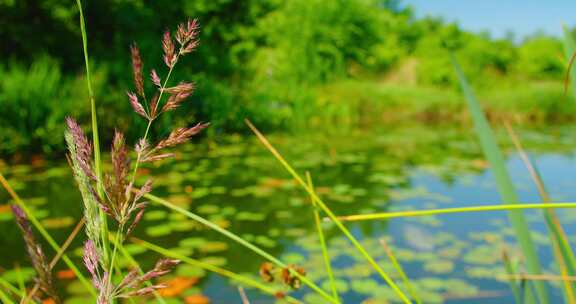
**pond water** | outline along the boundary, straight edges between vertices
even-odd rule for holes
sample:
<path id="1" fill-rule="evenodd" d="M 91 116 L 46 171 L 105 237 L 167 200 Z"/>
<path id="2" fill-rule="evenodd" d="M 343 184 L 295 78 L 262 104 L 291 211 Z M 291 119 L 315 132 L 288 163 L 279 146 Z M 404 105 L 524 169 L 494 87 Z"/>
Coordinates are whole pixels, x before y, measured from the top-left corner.
<path id="1" fill-rule="evenodd" d="M 270 140 L 300 172 L 310 171 L 319 194 L 337 215 L 494 204 L 501 203 L 491 173 L 483 158 L 471 129 L 421 126 L 404 126 L 316 136 L 271 136 Z M 209 143 L 201 142 L 187 146 L 177 154 L 177 159 L 144 169 L 155 176 L 153 193 L 203 216 L 236 233 L 285 261 L 302 266 L 309 277 L 329 290 L 309 199 L 271 155 L 252 137 L 228 136 Z M 513 299 L 508 283 L 501 277 L 506 273 L 501 262 L 501 251 L 505 245 L 514 257 L 518 257 L 513 234 L 505 212 L 485 212 L 346 223 L 352 232 L 396 281 L 400 282 L 379 241 L 383 238 L 389 244 L 425 303 L 512 303 Z M 168 209 L 152 204 L 134 234 L 138 237 L 197 259 L 257 278 L 262 259 L 239 245 Z M 55 162 L 37 162 L 34 166 L 0 164 L 0 169 L 60 243 L 64 241 L 81 214 L 81 201 L 65 161 Z M 520 130 L 519 134 L 541 173 L 554 201 L 573 201 L 576 197 L 576 166 L 574 128 L 551 127 L 537 130 Z M 324 224 L 338 287 L 345 303 L 395 303 L 395 295 L 357 253 L 343 235 L 330 222 Z M 210 299 L 211 303 L 240 303 L 238 290 L 224 278 L 181 263 L 173 275 L 166 278 L 172 283 L 168 298 L 177 303 L 200 294 Z M 15 284 L 19 273 L 25 280 L 33 276 L 21 238 L 6 204 L 11 201 L 4 191 L 0 191 L 0 275 Z M 527 171 L 504 133 L 498 132 L 499 140 L 507 153 L 507 163 L 522 202 L 539 202 L 539 197 Z M 526 211 L 546 272 L 556 273 L 546 230 L 540 210 Z M 84 302 L 85 291 L 60 264 L 56 273 L 61 291 L 68 294 L 69 303 Z M 131 243 L 128 248 L 146 270 L 160 256 Z M 557 213 L 570 237 L 575 233 L 576 211 L 563 210 Z M 309 303 L 324 303 L 307 287 L 291 293 Z M 275 303 L 270 296 L 248 289 L 247 293 L 252 303 Z M 553 304 L 562 301 L 562 294 L 557 283 L 548 284 Z M 81 238 L 74 242 L 70 253 L 80 264 Z"/>

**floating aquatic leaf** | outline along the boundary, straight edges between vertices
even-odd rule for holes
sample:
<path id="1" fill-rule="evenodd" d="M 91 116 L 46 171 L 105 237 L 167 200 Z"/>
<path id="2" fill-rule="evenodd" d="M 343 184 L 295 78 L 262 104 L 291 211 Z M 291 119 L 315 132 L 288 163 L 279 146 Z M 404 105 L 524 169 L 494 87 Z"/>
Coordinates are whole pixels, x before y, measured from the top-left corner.
<path id="1" fill-rule="evenodd" d="M 157 226 L 147 227 L 145 231 L 146 231 L 146 234 L 152 237 L 157 237 L 169 235 L 172 231 L 170 225 L 159 225 Z"/>
<path id="2" fill-rule="evenodd" d="M 242 211 L 236 214 L 236 220 L 243 221 L 263 221 L 266 217 L 266 215 L 262 213 L 250 212 L 244 211 Z"/>
<path id="3" fill-rule="evenodd" d="M 227 263 L 227 259 L 223 257 L 219 257 L 213 256 L 215 257 L 207 257 L 200 260 L 200 261 L 216 266 L 225 266 Z"/>
<path id="4" fill-rule="evenodd" d="M 210 241 L 212 242 L 208 242 L 203 245 L 199 247 L 199 250 L 206 253 L 211 253 L 224 251 L 228 249 L 229 248 L 228 243 L 215 241 Z"/>
<path id="5" fill-rule="evenodd" d="M 179 276 L 183 276 L 196 277 L 200 278 L 206 276 L 206 272 L 204 269 L 187 264 L 182 263 L 177 266 L 175 273 Z"/>
<path id="6" fill-rule="evenodd" d="M 144 219 L 150 221 L 154 221 L 161 220 L 166 218 L 168 214 L 168 212 L 164 210 L 147 210 L 144 214 Z"/>
<path id="7" fill-rule="evenodd" d="M 190 237 L 192 238 L 187 238 L 182 240 L 179 242 L 179 246 L 189 248 L 198 248 L 205 245 L 207 242 L 208 241 L 204 238 L 198 237 Z"/>
<path id="8" fill-rule="evenodd" d="M 451 273 L 454 269 L 454 264 L 452 261 L 446 260 L 434 260 L 428 262 L 424 264 L 424 270 L 434 273 L 438 274 L 442 274 Z"/>

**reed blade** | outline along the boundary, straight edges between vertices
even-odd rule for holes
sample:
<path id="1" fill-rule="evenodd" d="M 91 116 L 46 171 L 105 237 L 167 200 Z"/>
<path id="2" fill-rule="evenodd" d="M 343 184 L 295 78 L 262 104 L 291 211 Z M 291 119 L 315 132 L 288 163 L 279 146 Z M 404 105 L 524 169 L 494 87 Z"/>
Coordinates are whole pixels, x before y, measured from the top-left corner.
<path id="1" fill-rule="evenodd" d="M 83 51 L 86 74 L 86 80 L 91 112 L 91 124 L 93 141 L 94 159 L 94 167 L 97 178 L 97 191 L 101 198 L 104 193 L 102 181 L 102 166 L 100 149 L 98 125 L 95 96 L 92 86 L 91 73 L 89 61 L 88 48 L 87 42 L 88 42 L 87 34 L 82 4 L 81 0 L 76 0 L 77 7 L 79 11 L 79 22 L 81 31 Z M 102 224 L 102 229 L 101 238 L 104 249 L 102 253 L 106 265 L 109 258 L 110 246 L 108 237 L 109 231 L 106 214 L 100 208 L 99 212 L 100 220 Z"/>
<path id="2" fill-rule="evenodd" d="M 0 172 L 0 182 L 13 199 L 16 204 L 25 212 L 30 221 L 40 233 L 43 237 L 53 249 L 54 251 L 59 252 L 63 249 L 59 246 L 53 238 L 43 226 L 33 213 L 28 207 L 20 198 Z M 94 297 L 97 297 L 97 294 L 92 284 L 83 274 L 79 269 L 66 254 L 62 254 L 62 259 L 69 268 L 73 271 L 76 276 L 80 281 Z"/>
<path id="3" fill-rule="evenodd" d="M 332 270 L 330 257 L 328 253 L 327 246 L 323 231 L 321 224 L 321 220 L 318 208 L 314 200 L 311 196 L 311 201 L 314 217 L 316 227 L 319 240 L 321 245 L 322 253 L 324 260 L 326 271 L 328 275 L 331 289 L 334 298 L 340 301 L 340 298 L 336 287 L 333 270 Z M 306 171 L 306 175 L 308 186 L 314 191 L 314 185 L 310 173 Z"/>
<path id="4" fill-rule="evenodd" d="M 186 256 L 170 250 L 149 242 L 132 237 L 131 241 L 143 247 L 168 257 L 174 258 L 188 264 L 220 275 L 228 278 L 244 286 L 258 289 L 263 292 L 271 295 L 276 296 L 278 291 L 249 277 L 239 274 L 233 272 L 198 260 L 196 260 Z M 284 299 L 291 303 L 299 304 L 303 302 L 287 295 Z"/>
<path id="5" fill-rule="evenodd" d="M 245 240 L 239 236 L 196 214 L 173 204 L 168 201 L 151 194 L 147 194 L 143 196 L 152 202 L 157 203 L 184 215 L 193 220 L 198 222 L 219 233 L 234 241 L 271 262 L 282 268 L 288 268 L 290 272 L 301 280 L 301 282 L 311 288 L 325 299 L 331 303 L 338 303 L 338 301 L 329 295 L 313 282 L 304 276 L 288 267 L 289 266 L 272 255 L 253 244 Z"/>
<path id="6" fill-rule="evenodd" d="M 576 56 L 576 41 L 573 34 L 567 26 L 563 25 L 563 41 L 564 51 L 565 57 L 567 64 L 566 72 L 564 82 L 564 92 L 566 96 L 571 85 L 573 91 L 576 90 L 576 71 L 573 67 Z"/>
<path id="7" fill-rule="evenodd" d="M 478 138 L 484 154 L 490 164 L 496 183 L 498 191 L 504 203 L 509 204 L 518 204 L 518 199 L 517 194 L 506 167 L 503 155 L 498 146 L 490 126 L 479 103 L 476 98 L 454 55 L 451 53 L 451 59 L 472 118 Z M 514 210 L 509 212 L 509 218 L 515 232 L 516 236 L 526 260 L 527 270 L 532 274 L 541 274 L 541 266 L 538 257 L 535 245 L 530 234 L 529 226 L 521 210 Z M 535 282 L 535 287 L 539 303 L 544 304 L 549 304 L 549 299 L 545 284 L 542 282 Z"/>
<path id="8" fill-rule="evenodd" d="M 363 214 L 342 216 L 336 217 L 341 221 L 357 221 L 376 220 L 411 217 L 426 216 L 475 212 L 502 211 L 522 210 L 533 209 L 553 209 L 568 208 L 566 209 L 576 208 L 576 202 L 560 202 L 556 203 L 535 203 L 521 204 L 487 205 L 463 207 L 446 208 L 436 209 L 403 211 L 379 213 Z M 326 218 L 323 220 L 331 220 L 330 218 Z"/>
<path id="9" fill-rule="evenodd" d="M 516 303 L 521 304 L 523 303 L 523 285 L 515 278 L 517 271 L 515 266 L 510 258 L 509 254 L 507 249 L 503 248 L 502 253 L 502 259 L 506 273 L 510 278 L 508 282 Z"/>
<path id="10" fill-rule="evenodd" d="M 408 291 L 415 301 L 416 303 L 421 304 L 422 302 L 419 297 L 412 285 L 408 277 L 404 271 L 401 265 L 384 239 L 379 239 L 380 243 L 384 249 L 393 266 L 400 276 L 402 280 Z"/>
<path id="11" fill-rule="evenodd" d="M 411 303 L 410 299 L 403 292 L 365 249 L 336 216 L 308 185 L 304 180 L 292 167 L 284 158 L 269 142 L 266 138 L 250 121 L 246 119 L 245 122 L 248 126 L 255 134 L 262 144 L 270 151 L 286 170 L 314 200 L 317 204 L 329 217 L 349 240 L 368 263 L 382 278 L 393 290 L 403 303 Z"/>
<path id="12" fill-rule="evenodd" d="M 552 241 L 552 246 L 553 252 L 562 276 L 574 276 L 575 267 L 576 267 L 575 257 L 565 232 L 561 225 L 559 220 L 553 209 L 545 209 L 543 213 L 550 237 Z M 543 203 L 551 203 L 551 199 L 546 188 L 542 178 L 537 167 L 532 161 L 524 149 L 520 140 L 513 128 L 507 121 L 504 124 L 511 139 L 524 164 L 528 170 L 532 179 L 536 186 Z M 563 281 L 565 296 L 568 303 L 572 304 L 576 303 L 576 284 L 569 281 Z"/>
<path id="13" fill-rule="evenodd" d="M 14 302 L 0 287 L 0 299 L 2 303 L 10 304 L 14 304 Z"/>

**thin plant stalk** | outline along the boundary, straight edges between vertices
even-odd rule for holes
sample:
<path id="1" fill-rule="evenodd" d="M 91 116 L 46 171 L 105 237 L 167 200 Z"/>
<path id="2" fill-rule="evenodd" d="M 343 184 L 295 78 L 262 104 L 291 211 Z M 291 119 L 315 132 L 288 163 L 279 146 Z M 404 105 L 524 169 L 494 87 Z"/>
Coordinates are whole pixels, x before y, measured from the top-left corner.
<path id="1" fill-rule="evenodd" d="M 4 279 L 0 276 L 0 286 L 2 286 L 7 290 L 15 294 L 20 297 L 24 297 L 25 295 L 22 291 L 15 286 L 11 284 L 11 283 Z"/>
<path id="2" fill-rule="evenodd" d="M 574 276 L 576 265 L 575 257 L 570 245 L 566 234 L 560 223 L 558 218 L 553 209 L 545 209 L 543 213 L 552 242 L 553 252 L 558 263 L 560 271 L 563 276 Z M 503 122 L 513 143 L 537 188 L 541 198 L 544 203 L 550 203 L 551 199 L 545 186 L 541 176 L 536 166 L 525 151 L 519 138 L 511 126 L 508 122 Z M 567 281 L 563 281 L 565 294 L 568 303 L 572 304 L 576 303 L 576 284 Z"/>
<path id="3" fill-rule="evenodd" d="M 16 277 L 19 289 L 26 297 L 26 289 L 24 280 L 22 276 L 22 272 L 20 266 L 16 263 L 14 267 L 14 269 L 16 273 Z"/>
<path id="4" fill-rule="evenodd" d="M 330 257 L 328 253 L 326 242 L 321 224 L 321 220 L 318 208 L 313 198 L 311 196 L 311 200 L 315 223 L 317 230 L 319 240 L 321 245 L 322 253 L 324 260 L 326 271 L 328 275 L 331 289 L 334 298 L 340 301 L 340 298 L 336 286 L 333 271 L 331 265 Z M 306 175 L 308 184 L 311 189 L 314 189 L 313 181 L 309 172 L 307 170 Z"/>
<path id="5" fill-rule="evenodd" d="M 470 111 L 477 135 L 484 154 L 490 164 L 496 183 L 497 188 L 503 202 L 507 204 L 518 204 L 519 202 L 517 194 L 504 162 L 504 157 L 498 146 L 492 130 L 488 122 L 480 105 L 467 81 L 465 76 L 453 54 L 451 54 L 451 59 L 467 104 Z M 540 274 L 542 269 L 530 231 L 528 223 L 522 211 L 516 210 L 509 212 L 509 218 L 526 261 L 527 271 L 532 274 Z M 534 287 L 540 304 L 549 304 L 549 299 L 545 284 L 542 282 L 535 282 Z"/>
<path id="6" fill-rule="evenodd" d="M 337 217 L 338 220 L 343 221 L 356 221 L 377 220 L 409 217 L 428 216 L 459 213 L 476 212 L 499 211 L 524 210 L 529 209 L 549 209 L 572 208 L 576 208 L 576 202 L 559 202 L 555 203 L 540 203 L 518 204 L 489 205 L 462 207 L 447 208 L 424 210 L 413 210 L 393 212 L 341 216 Z M 329 218 L 325 218 L 325 220 L 330 220 Z"/>
<path id="7" fill-rule="evenodd" d="M 161 103 L 162 97 L 171 75 L 174 67 L 182 52 L 183 45 L 181 45 L 178 52 L 176 56 L 175 63 L 170 67 L 164 82 L 160 90 L 160 91 L 157 103 Z M 142 154 L 138 153 L 134 168 L 132 174 L 130 181 L 130 184 L 134 184 L 135 178 L 138 171 L 139 166 Z M 112 252 L 109 274 L 110 272 L 111 274 L 113 269 L 118 245 L 121 245 L 122 241 L 116 241 L 114 245 Z M 150 129 L 155 117 L 148 118 L 147 126 L 142 140 L 146 142 Z M 123 230 L 124 226 L 120 225 L 117 230 L 115 240 L 120 240 L 121 235 L 124 231 Z M 110 282 L 112 277 L 111 275 L 108 278 Z"/>
<path id="8" fill-rule="evenodd" d="M 0 287 L 0 299 L 2 303 L 10 304 L 14 304 L 14 302 Z"/>
<path id="9" fill-rule="evenodd" d="M 83 52 L 85 64 L 87 89 L 88 90 L 91 113 L 91 120 L 94 156 L 94 167 L 97 180 L 97 191 L 101 198 L 104 192 L 102 181 L 102 173 L 100 147 L 98 125 L 95 96 L 92 86 L 91 75 L 88 52 L 86 27 L 81 0 L 75 0 L 79 11 L 79 20 L 82 38 Z M 108 228 L 107 217 L 103 210 L 99 209 L 99 215 L 102 225 L 101 238 L 104 250 L 103 251 L 103 257 L 104 261 L 108 261 L 109 256 L 108 256 L 110 248 L 108 237 Z"/>
<path id="10" fill-rule="evenodd" d="M 338 301 L 329 295 L 313 282 L 307 278 L 291 268 L 286 264 L 260 248 L 245 240 L 239 236 L 196 214 L 173 204 L 168 201 L 151 194 L 145 194 L 144 197 L 151 201 L 162 205 L 170 209 L 180 213 L 190 218 L 227 237 L 273 263 L 282 268 L 288 268 L 291 273 L 292 274 L 300 279 L 302 283 L 308 286 L 327 300 L 332 303 L 338 303 Z"/>
<path id="11" fill-rule="evenodd" d="M 569 88 L 569 85 L 571 85 L 573 90 L 576 89 L 576 70 L 573 69 L 574 60 L 576 59 L 576 42 L 572 33 L 570 29 L 566 25 L 562 25 L 563 29 L 564 38 L 563 40 L 564 52 L 567 64 L 566 72 L 564 82 L 564 95 L 567 96 Z"/>
<path id="12" fill-rule="evenodd" d="M 518 279 L 513 277 L 517 274 L 516 273 L 515 268 L 511 260 L 507 250 L 503 247 L 502 254 L 502 259 L 507 275 L 511 277 L 510 281 L 509 279 L 509 284 L 516 303 L 518 304 L 522 304 L 522 293 L 520 289 L 520 287 L 518 283 Z"/>
<path id="13" fill-rule="evenodd" d="M 308 185 L 304 180 L 281 155 L 269 142 L 266 138 L 247 118 L 245 121 L 248 126 L 256 135 L 261 142 L 276 158 L 292 176 L 308 193 L 319 206 L 345 235 L 359 252 L 393 290 L 400 299 L 405 303 L 411 303 L 410 299 L 402 291 L 371 256 L 353 235 L 349 231 L 336 216 Z"/>
<path id="14" fill-rule="evenodd" d="M 250 302 L 244 290 L 240 285 L 238 288 L 238 291 L 240 295 L 242 302 L 242 304 L 250 304 Z"/>
<path id="15" fill-rule="evenodd" d="M 256 288 L 268 294 L 275 296 L 277 295 L 277 291 L 269 286 L 251 278 L 204 262 L 190 258 L 186 256 L 173 251 L 145 241 L 132 237 L 131 241 L 147 249 L 151 250 L 168 257 L 174 258 L 193 266 L 198 267 L 231 279 L 248 287 Z M 284 299 L 290 303 L 302 303 L 301 301 L 289 296 L 285 296 Z"/>
<path id="16" fill-rule="evenodd" d="M 52 270 L 72 242 L 80 231 L 84 225 L 84 218 L 82 218 L 75 227 L 63 244 L 60 249 L 50 262 L 48 267 Z M 36 283 L 30 292 L 21 302 L 21 304 L 26 304 L 32 299 L 35 294 L 39 289 L 40 285 Z"/>
<path id="17" fill-rule="evenodd" d="M 28 217 L 30 221 L 40 233 L 43 237 L 53 249 L 57 252 L 61 251 L 61 248 L 43 226 L 33 213 L 28 207 L 20 198 L 12 188 L 8 182 L 0 172 L 0 183 L 7 191 L 13 199 L 16 204 L 25 212 Z M 74 273 L 80 281 L 94 297 L 97 297 L 97 294 L 92 285 L 66 254 L 62 254 L 62 259 L 66 264 Z"/>
<path id="18" fill-rule="evenodd" d="M 406 287 L 406 288 L 416 303 L 421 304 L 422 302 L 417 294 L 410 281 L 408 277 L 404 271 L 401 265 L 398 261 L 390 248 L 384 239 L 379 239 L 380 243 L 384 249 L 388 257 L 392 263 L 394 267 L 400 276 Z"/>

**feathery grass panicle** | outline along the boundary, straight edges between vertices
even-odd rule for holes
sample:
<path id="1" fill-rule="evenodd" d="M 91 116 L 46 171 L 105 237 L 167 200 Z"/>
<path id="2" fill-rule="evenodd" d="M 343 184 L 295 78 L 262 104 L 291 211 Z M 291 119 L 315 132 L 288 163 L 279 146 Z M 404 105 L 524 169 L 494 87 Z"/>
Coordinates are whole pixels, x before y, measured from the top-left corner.
<path id="1" fill-rule="evenodd" d="M 150 117 L 142 105 L 139 101 L 137 95 L 131 92 L 127 92 L 127 95 L 129 99 L 130 104 L 135 112 L 141 116 L 147 119 L 150 119 Z"/>
<path id="2" fill-rule="evenodd" d="M 71 118 L 66 119 L 68 127 L 65 136 L 69 152 L 69 162 L 72 168 L 73 174 L 81 194 L 84 205 L 84 215 L 86 222 L 86 232 L 89 239 L 93 241 L 96 248 L 101 254 L 103 249 L 100 237 L 102 230 L 102 223 L 99 215 L 101 202 L 99 197 L 94 188 L 91 182 L 96 180 L 96 176 L 92 173 L 91 158 L 91 147 L 89 142 L 77 122 Z"/>
<path id="3" fill-rule="evenodd" d="M 55 290 L 50 266 L 48 263 L 45 255 L 40 244 L 36 240 L 34 236 L 29 222 L 27 217 L 22 209 L 16 205 L 11 205 L 12 210 L 25 242 L 28 254 L 32 262 L 32 264 L 37 274 L 37 283 L 41 289 L 57 303 L 60 303 L 60 299 Z"/>
<path id="4" fill-rule="evenodd" d="M 119 284 L 115 285 L 110 280 L 111 273 L 101 269 L 99 260 L 101 259 L 92 241 L 90 239 L 85 243 L 83 259 L 86 267 L 92 276 L 93 283 L 99 292 L 97 303 L 106 304 L 117 298 L 129 298 L 139 296 L 145 296 L 167 286 L 161 284 L 151 285 L 145 285 L 149 281 L 155 279 L 168 273 L 179 263 L 179 260 L 171 259 L 162 259 L 158 261 L 153 269 L 143 274 L 139 274 L 139 269 L 133 269 L 125 276 Z"/>
<path id="5" fill-rule="evenodd" d="M 111 303 L 116 298 L 127 298 L 149 294 L 162 287 L 161 285 L 142 285 L 147 281 L 167 273 L 177 262 L 173 260 L 160 260 L 152 271 L 139 276 L 137 271 L 130 271 L 119 284 L 115 285 L 113 281 L 116 252 L 141 219 L 147 203 L 141 201 L 142 197 L 151 191 L 152 183 L 149 178 L 139 190 L 135 190 L 135 177 L 140 163 L 158 160 L 171 156 L 169 153 L 159 154 L 160 149 L 176 146 L 185 142 L 209 125 L 201 123 L 189 128 L 179 128 L 172 132 L 168 138 L 159 142 L 154 148 L 150 149 L 147 138 L 152 122 L 162 113 L 176 109 L 194 90 L 194 83 L 183 82 L 171 87 L 166 87 L 173 69 L 180 56 L 191 52 L 197 46 L 198 22 L 194 20 L 180 25 L 175 35 L 180 47 L 177 51 L 169 30 L 164 34 L 162 42 L 164 53 L 164 62 L 170 68 L 163 84 L 154 68 L 150 77 L 157 90 L 151 102 L 147 105 L 143 73 L 143 64 L 139 49 L 134 43 L 130 49 L 134 82 L 136 93 L 127 92 L 129 103 L 137 114 L 149 121 L 144 135 L 135 146 L 137 156 L 132 175 L 129 173 L 131 166 L 123 133 L 116 131 L 111 149 L 112 172 L 105 175 L 93 173 L 90 156 L 92 151 L 89 143 L 79 125 L 71 118 L 67 119 L 68 129 L 65 135 L 70 153 L 70 162 L 84 201 L 88 240 L 85 245 L 84 262 L 92 276 L 93 284 L 99 292 L 97 303 Z M 102 230 L 101 224 L 106 218 L 94 216 L 102 212 L 110 216 L 118 223 L 113 251 L 109 253 L 101 243 Z M 164 93 L 170 94 L 159 112 L 158 110 Z M 93 188 L 92 182 L 102 186 L 99 190 L 100 194 Z M 109 256 L 109 263 L 103 261 Z"/>
<path id="6" fill-rule="evenodd" d="M 143 75 L 142 71 L 143 67 L 143 63 L 141 58 L 139 49 L 135 43 L 130 47 L 131 53 L 132 65 L 134 82 L 138 95 L 145 98 L 144 88 Z"/>

